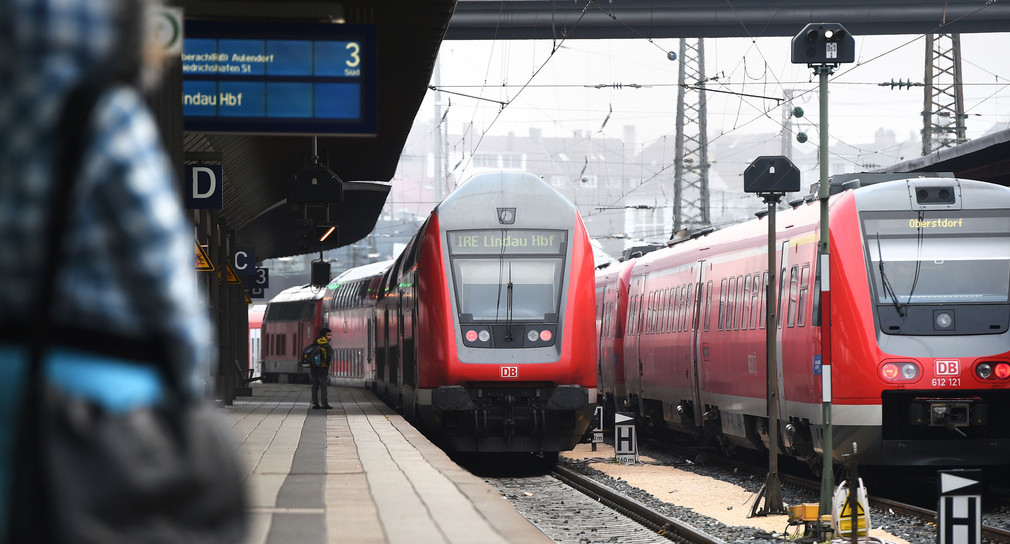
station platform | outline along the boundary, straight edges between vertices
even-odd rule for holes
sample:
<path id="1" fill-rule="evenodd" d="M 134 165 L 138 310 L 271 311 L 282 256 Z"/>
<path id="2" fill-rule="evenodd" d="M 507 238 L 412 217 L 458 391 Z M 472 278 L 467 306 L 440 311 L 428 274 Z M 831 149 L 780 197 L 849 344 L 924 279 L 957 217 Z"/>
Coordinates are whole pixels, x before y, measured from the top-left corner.
<path id="1" fill-rule="evenodd" d="M 247 483 L 250 514 L 249 534 L 244 544 L 373 543 L 417 544 L 440 543 L 545 543 L 553 541 L 523 517 L 487 483 L 458 466 L 447 455 L 366 388 L 329 386 L 330 410 L 310 409 L 311 386 L 296 384 L 255 384 L 251 396 L 238 397 L 232 405 L 221 407 L 237 441 Z"/>

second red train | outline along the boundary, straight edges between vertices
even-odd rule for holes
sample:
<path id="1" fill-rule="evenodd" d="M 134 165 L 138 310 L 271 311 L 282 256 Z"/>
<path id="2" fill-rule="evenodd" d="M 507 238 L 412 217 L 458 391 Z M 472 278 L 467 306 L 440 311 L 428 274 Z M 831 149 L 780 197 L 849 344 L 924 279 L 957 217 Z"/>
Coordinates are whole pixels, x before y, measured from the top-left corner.
<path id="1" fill-rule="evenodd" d="M 832 184 L 830 204 L 830 275 L 818 268 L 819 204 L 809 199 L 778 213 L 775 241 L 779 300 L 774 329 L 781 453 L 807 461 L 816 471 L 826 450 L 836 459 L 870 465 L 941 466 L 985 466 L 1005 463 L 1010 450 L 1010 188 L 952 177 L 912 178 L 874 183 L 865 175 L 862 181 Z M 647 424 L 692 434 L 703 441 L 756 450 L 768 449 L 766 326 L 766 285 L 768 281 L 768 220 L 760 218 L 670 245 L 639 258 L 598 271 L 596 289 L 599 333 L 598 358 L 601 399 L 615 409 L 635 412 Z M 833 444 L 824 444 L 823 400 L 830 400 Z M 821 323 L 822 293 L 830 293 L 829 322 Z"/>

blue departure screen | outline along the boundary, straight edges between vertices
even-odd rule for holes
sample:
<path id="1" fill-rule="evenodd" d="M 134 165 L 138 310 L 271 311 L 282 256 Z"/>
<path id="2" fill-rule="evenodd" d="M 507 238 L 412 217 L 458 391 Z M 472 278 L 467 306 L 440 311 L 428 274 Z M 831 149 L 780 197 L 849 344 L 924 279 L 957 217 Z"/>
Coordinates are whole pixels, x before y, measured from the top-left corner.
<path id="1" fill-rule="evenodd" d="M 184 116 L 187 130 L 260 133 L 375 134 L 374 98 L 375 88 L 374 28 L 354 25 L 218 22 L 187 21 L 182 56 Z"/>

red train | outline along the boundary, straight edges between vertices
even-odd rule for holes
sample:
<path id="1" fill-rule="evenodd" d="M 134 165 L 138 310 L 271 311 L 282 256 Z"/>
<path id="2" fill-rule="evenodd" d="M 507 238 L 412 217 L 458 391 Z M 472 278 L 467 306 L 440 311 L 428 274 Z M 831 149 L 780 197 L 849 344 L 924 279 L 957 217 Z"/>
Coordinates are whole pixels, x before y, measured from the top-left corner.
<path id="1" fill-rule="evenodd" d="M 330 282 L 323 298 L 323 320 L 333 333 L 334 362 L 330 367 L 330 383 L 359 384 L 369 386 L 373 385 L 375 373 L 375 341 L 377 337 L 375 329 L 375 308 L 383 277 L 394 261 L 388 260 L 353 268 L 340 274 Z"/>
<path id="2" fill-rule="evenodd" d="M 389 269 L 365 274 L 369 287 L 344 308 L 333 307 L 328 316 L 335 346 L 359 346 L 368 351 L 374 338 L 375 365 L 374 390 L 447 450 L 462 452 L 543 452 L 548 460 L 574 447 L 585 433 L 594 412 L 596 395 L 593 252 L 584 226 L 574 206 L 535 175 L 523 173 L 487 173 L 475 175 L 439 204 Z M 352 316 L 374 314 L 371 332 L 367 320 L 355 322 Z"/>
<path id="3" fill-rule="evenodd" d="M 976 466 L 1004 464 L 1010 453 L 1010 308 L 1010 188 L 947 176 L 874 182 L 864 175 L 863 180 L 831 185 L 830 213 L 829 324 L 821 324 L 821 272 L 818 265 L 819 202 L 809 199 L 777 213 L 776 260 L 780 263 L 776 333 L 780 451 L 818 468 L 825 448 L 840 462 L 858 443 L 857 463 L 869 465 Z M 600 395 L 619 410 L 635 411 L 648 424 L 692 434 L 704 442 L 716 441 L 728 450 L 737 447 L 764 450 L 768 444 L 766 348 L 767 219 L 763 217 L 673 244 L 597 274 Z M 833 444 L 824 448 L 822 402 L 826 396 L 832 403 Z M 832 372 L 823 372 L 825 354 Z M 830 347 L 822 353 L 822 334 Z"/>
<path id="4" fill-rule="evenodd" d="M 317 338 L 322 327 L 322 302 L 324 290 L 310 285 L 292 287 L 284 290 L 273 298 L 267 305 L 260 327 L 261 378 L 264 383 L 309 383 L 309 369 L 300 366 L 302 349 Z"/>

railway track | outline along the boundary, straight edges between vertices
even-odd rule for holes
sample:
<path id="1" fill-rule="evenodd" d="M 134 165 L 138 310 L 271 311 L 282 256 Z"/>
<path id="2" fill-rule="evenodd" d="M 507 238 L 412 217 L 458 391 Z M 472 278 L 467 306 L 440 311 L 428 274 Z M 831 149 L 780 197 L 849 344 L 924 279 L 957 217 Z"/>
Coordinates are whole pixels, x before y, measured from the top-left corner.
<path id="1" fill-rule="evenodd" d="M 887 485 L 883 487 L 871 488 L 870 503 L 874 527 L 884 527 L 904 536 L 909 542 L 930 544 L 936 541 L 938 515 L 935 509 L 924 508 L 922 502 L 917 506 L 888 496 L 882 491 L 888 489 Z M 727 475 L 723 478 L 716 474 L 710 476 L 716 479 L 739 480 L 730 474 L 747 472 L 762 480 L 767 473 L 766 468 L 717 455 L 710 450 L 699 450 L 665 443 L 662 448 L 649 447 L 656 445 L 647 441 L 642 455 L 668 459 L 660 464 L 670 462 L 682 466 L 675 458 L 686 459 L 704 458 L 706 465 L 722 467 L 721 471 Z M 991 486 L 983 500 L 985 510 L 982 515 L 982 542 L 1010 544 L 1010 501 L 1006 492 L 995 486 Z M 787 473 L 780 473 L 780 479 L 784 486 L 793 486 L 801 491 L 789 492 L 795 502 L 817 502 L 821 482 Z M 992 482 L 999 482 L 1003 478 L 997 477 Z"/>
<path id="2" fill-rule="evenodd" d="M 665 515 L 631 498 L 617 492 L 591 479 L 558 464 L 554 469 L 553 474 L 566 484 L 599 502 L 638 522 L 670 540 L 676 542 L 695 544 L 725 544 L 725 542 L 698 529 L 671 517 Z"/>

